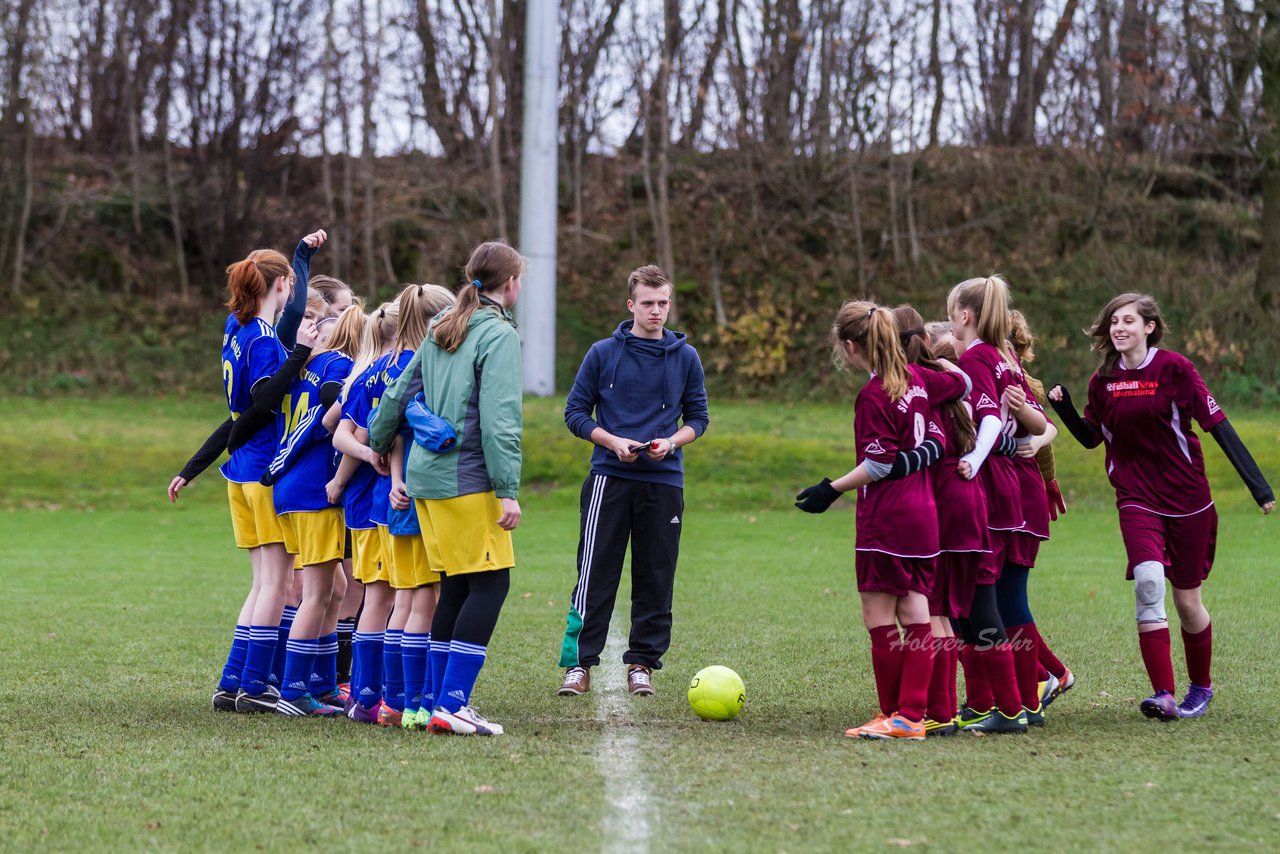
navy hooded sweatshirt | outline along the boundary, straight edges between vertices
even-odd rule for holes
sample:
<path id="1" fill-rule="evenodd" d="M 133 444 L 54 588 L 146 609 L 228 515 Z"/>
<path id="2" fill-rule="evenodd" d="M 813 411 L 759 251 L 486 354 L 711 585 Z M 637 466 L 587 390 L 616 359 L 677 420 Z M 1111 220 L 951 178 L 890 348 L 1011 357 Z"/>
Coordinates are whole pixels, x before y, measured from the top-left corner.
<path id="1" fill-rule="evenodd" d="M 709 423 L 704 373 L 698 354 L 683 334 L 664 329 L 662 339 L 645 339 L 632 336 L 633 319 L 622 322 L 610 338 L 595 342 L 581 364 L 566 403 L 565 420 L 570 431 L 587 442 L 596 427 L 638 443 L 672 436 L 683 423 L 701 437 Z M 593 449 L 591 473 L 683 487 L 683 451 L 678 449 L 661 461 L 651 461 L 642 450 L 634 463 L 624 463 L 604 447 L 597 445 Z"/>

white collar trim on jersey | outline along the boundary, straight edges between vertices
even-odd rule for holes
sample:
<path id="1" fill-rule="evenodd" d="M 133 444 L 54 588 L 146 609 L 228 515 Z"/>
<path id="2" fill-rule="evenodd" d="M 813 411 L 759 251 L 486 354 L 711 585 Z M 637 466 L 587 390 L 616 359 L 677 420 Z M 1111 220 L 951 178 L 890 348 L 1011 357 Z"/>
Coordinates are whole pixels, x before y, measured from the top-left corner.
<path id="1" fill-rule="evenodd" d="M 1132 369 L 1127 368 L 1124 364 L 1122 358 L 1120 361 L 1118 367 L 1123 370 L 1141 370 L 1147 368 L 1151 363 L 1158 349 L 1159 348 L 1153 346 L 1149 348 L 1148 353 L 1140 365 Z"/>
<path id="2" fill-rule="evenodd" d="M 966 351 L 985 342 L 980 338 L 976 338 L 971 344 L 966 347 Z"/>

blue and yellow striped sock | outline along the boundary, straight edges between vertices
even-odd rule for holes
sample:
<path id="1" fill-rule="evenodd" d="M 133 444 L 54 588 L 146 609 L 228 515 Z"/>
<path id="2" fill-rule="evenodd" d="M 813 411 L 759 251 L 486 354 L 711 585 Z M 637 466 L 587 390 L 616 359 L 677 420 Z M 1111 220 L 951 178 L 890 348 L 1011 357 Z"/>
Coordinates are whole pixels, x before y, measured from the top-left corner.
<path id="1" fill-rule="evenodd" d="M 475 682 L 486 658 L 486 647 L 453 639 L 450 644 L 447 668 L 444 675 L 442 691 L 437 703 L 447 711 L 453 713 L 468 705 Z"/>
<path id="2" fill-rule="evenodd" d="M 376 707 L 382 699 L 383 677 L 383 656 L 384 636 L 383 632 L 356 632 L 353 636 L 353 659 L 352 690 L 353 694 L 365 709 Z"/>
<path id="3" fill-rule="evenodd" d="M 261 695 L 267 687 L 271 664 L 275 653 L 278 640 L 278 627 L 274 625 L 268 626 L 249 626 L 249 640 L 244 669 L 241 676 L 241 689 L 248 694 L 256 696 Z"/>
<path id="4" fill-rule="evenodd" d="M 249 626 L 236 625 L 234 632 L 233 640 L 219 684 L 219 689 L 225 691 L 234 693 L 239 690 L 249 644 Z"/>
<path id="5" fill-rule="evenodd" d="M 429 646 L 427 670 L 431 680 L 431 686 L 430 693 L 433 705 L 432 709 L 439 705 L 442 694 L 442 687 L 449 656 L 450 641 L 431 640 Z"/>
<path id="6" fill-rule="evenodd" d="M 280 689 L 282 698 L 288 700 L 296 700 L 308 694 L 311 674 L 319 645 L 318 639 L 289 639 L 286 644 L 286 658 L 283 683 Z"/>
<path id="7" fill-rule="evenodd" d="M 405 711 L 416 711 L 422 706 L 422 689 L 427 662 L 428 650 L 428 634 L 404 632 L 401 640 L 403 673 L 405 696 Z"/>
<path id="8" fill-rule="evenodd" d="M 405 700 L 405 689 L 401 646 L 402 630 L 387 629 L 384 634 L 383 651 L 383 660 L 384 702 L 395 711 L 403 711 Z"/>

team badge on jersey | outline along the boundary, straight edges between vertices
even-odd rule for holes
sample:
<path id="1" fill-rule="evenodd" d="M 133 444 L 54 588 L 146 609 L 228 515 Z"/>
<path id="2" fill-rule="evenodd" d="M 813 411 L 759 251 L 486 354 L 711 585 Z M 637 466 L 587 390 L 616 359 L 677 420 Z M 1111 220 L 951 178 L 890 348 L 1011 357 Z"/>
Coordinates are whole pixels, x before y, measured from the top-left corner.
<path id="1" fill-rule="evenodd" d="M 945 434 L 941 427 L 936 422 L 931 420 L 928 425 L 927 432 L 945 438 Z"/>
<path id="2" fill-rule="evenodd" d="M 1214 415 L 1221 411 L 1219 406 L 1212 395 L 1206 395 L 1208 407 L 1208 411 L 1210 415 Z"/>
<path id="3" fill-rule="evenodd" d="M 865 449 L 865 453 L 867 456 L 876 455 L 882 455 L 886 453 L 878 441 L 872 441 Z"/>

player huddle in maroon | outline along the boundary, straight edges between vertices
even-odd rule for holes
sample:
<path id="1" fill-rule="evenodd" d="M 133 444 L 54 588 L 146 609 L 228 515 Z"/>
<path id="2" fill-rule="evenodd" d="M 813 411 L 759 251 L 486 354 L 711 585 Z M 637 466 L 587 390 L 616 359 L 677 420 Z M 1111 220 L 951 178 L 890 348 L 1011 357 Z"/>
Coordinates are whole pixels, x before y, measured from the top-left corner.
<path id="1" fill-rule="evenodd" d="M 871 739 L 920 739 L 966 731 L 981 734 L 1021 733 L 1044 722 L 1044 708 L 1076 681 L 1040 636 L 1027 598 L 1027 580 L 1052 519 L 1065 509 L 1053 473 L 1051 443 L 1058 433 L 1041 402 L 1048 401 L 1071 434 L 1088 449 L 1106 443 L 1106 471 L 1114 489 L 1134 592 L 1139 647 L 1154 693 L 1139 705 L 1146 717 L 1168 720 L 1204 715 L 1214 692 L 1211 676 L 1212 627 L 1199 591 L 1212 565 L 1217 522 L 1193 421 L 1217 440 L 1265 514 L 1274 509 L 1274 494 L 1188 358 L 1156 347 L 1166 327 L 1153 298 L 1123 293 L 1103 308 L 1090 331 L 1102 364 L 1091 380 L 1083 417 L 1060 384 L 1048 392 L 1024 370 L 1034 340 L 1020 312 L 1010 311 L 1008 285 L 995 276 L 962 281 L 947 296 L 948 323 L 928 324 L 908 305 L 891 310 L 860 300 L 843 304 L 832 328 L 836 363 L 870 374 L 855 401 L 856 468 L 842 477 L 813 485 L 797 495 L 797 508 L 822 513 L 843 493 L 858 490 L 855 567 L 863 619 L 869 634 L 880 713 L 845 735 Z M 1179 616 L 1190 683 L 1183 700 L 1176 699 L 1170 637 L 1164 603 L 1167 578 Z M 957 662 L 963 666 L 967 699 L 958 703 Z"/>

